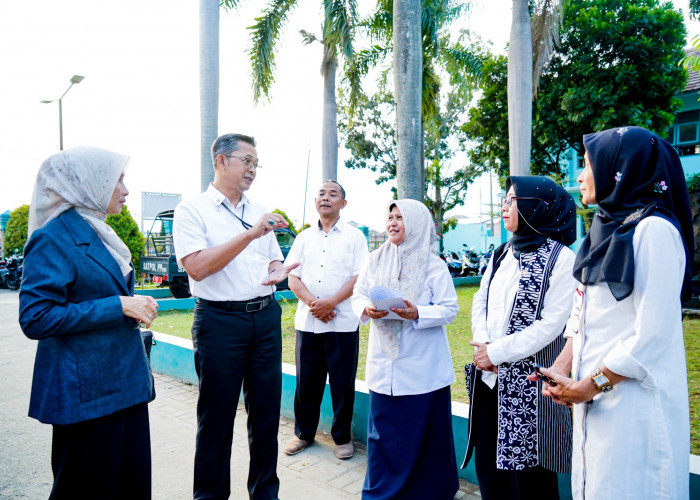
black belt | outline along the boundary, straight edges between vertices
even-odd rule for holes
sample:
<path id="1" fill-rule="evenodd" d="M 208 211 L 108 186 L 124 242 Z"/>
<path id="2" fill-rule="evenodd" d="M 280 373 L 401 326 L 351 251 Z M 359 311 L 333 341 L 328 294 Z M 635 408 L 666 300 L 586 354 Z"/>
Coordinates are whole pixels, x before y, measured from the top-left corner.
<path id="1" fill-rule="evenodd" d="M 274 300 L 274 295 L 270 295 L 265 297 L 259 297 L 246 301 L 213 301 L 201 298 L 198 298 L 197 301 L 207 306 L 208 306 L 229 311 L 246 312 L 251 313 L 260 311 Z"/>

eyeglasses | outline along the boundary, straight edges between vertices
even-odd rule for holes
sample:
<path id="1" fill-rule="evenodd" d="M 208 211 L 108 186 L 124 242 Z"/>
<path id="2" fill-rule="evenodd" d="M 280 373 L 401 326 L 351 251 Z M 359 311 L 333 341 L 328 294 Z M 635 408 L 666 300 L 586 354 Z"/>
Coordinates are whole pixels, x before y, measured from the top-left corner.
<path id="1" fill-rule="evenodd" d="M 227 155 L 223 155 L 229 158 L 233 157 L 238 159 L 242 161 L 247 169 L 253 169 L 253 170 L 257 169 L 262 168 L 262 164 L 254 160 L 249 156 Z"/>
<path id="2" fill-rule="evenodd" d="M 505 199 L 503 203 L 503 207 L 508 208 L 512 205 L 513 200 L 537 200 L 542 202 L 547 206 L 550 204 L 546 201 L 540 198 L 534 197 L 528 197 L 510 196 Z"/>

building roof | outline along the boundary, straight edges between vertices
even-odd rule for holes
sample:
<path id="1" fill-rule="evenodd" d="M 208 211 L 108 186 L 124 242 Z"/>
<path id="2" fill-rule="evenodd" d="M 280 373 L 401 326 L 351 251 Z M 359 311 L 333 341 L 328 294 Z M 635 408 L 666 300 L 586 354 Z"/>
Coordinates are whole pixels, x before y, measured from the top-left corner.
<path id="1" fill-rule="evenodd" d="M 691 92 L 700 90 L 700 72 L 692 69 L 688 69 L 688 75 L 687 82 L 682 92 Z M 693 48 L 686 48 L 685 50 L 686 56 L 700 56 L 700 52 L 699 52 Z"/>

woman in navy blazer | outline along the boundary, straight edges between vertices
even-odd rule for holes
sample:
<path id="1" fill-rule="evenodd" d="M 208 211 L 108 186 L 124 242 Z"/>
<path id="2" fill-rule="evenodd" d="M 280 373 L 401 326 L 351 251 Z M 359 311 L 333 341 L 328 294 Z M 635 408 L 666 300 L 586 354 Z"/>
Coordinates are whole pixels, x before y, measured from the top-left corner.
<path id="1" fill-rule="evenodd" d="M 147 404 L 154 396 L 153 383 L 139 329 L 139 321 L 148 326 L 157 314 L 157 302 L 150 297 L 133 296 L 134 276 L 129 250 L 104 221 L 106 215 L 120 212 L 128 192 L 122 180 L 128 157 L 100 149 L 84 147 L 64 151 L 49 158 L 42 165 L 37 177 L 29 218 L 29 240 L 25 248 L 25 268 L 20 294 L 20 324 L 26 336 L 38 341 L 29 411 L 29 416 L 53 425 L 52 462 L 54 482 L 50 498 L 112 498 L 147 499 L 151 497 L 150 437 Z"/>

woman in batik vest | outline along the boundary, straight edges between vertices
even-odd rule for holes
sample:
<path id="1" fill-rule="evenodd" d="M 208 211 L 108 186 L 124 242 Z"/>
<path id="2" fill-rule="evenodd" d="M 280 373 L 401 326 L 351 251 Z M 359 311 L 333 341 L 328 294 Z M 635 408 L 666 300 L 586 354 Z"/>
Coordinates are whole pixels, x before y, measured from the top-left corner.
<path id="1" fill-rule="evenodd" d="M 576 240 L 576 222 L 575 203 L 566 191 L 547 177 L 509 177 L 506 182 L 507 194 L 502 209 L 504 227 L 513 234 L 511 239 L 495 251 L 482 279 L 480 288 L 474 297 L 472 309 L 472 328 L 475 351 L 473 363 L 466 367 L 470 406 L 470 424 L 467 451 L 462 467 L 466 466 L 473 452 L 478 481 L 484 500 L 530 498 L 559 499 L 557 473 L 570 471 L 571 443 L 571 412 L 566 408 L 555 404 L 540 394 L 539 383 L 525 379 L 537 365 L 549 366 L 564 345 L 563 332 L 571 307 L 571 295 L 576 287 L 572 274 L 575 253 L 567 247 Z"/>

